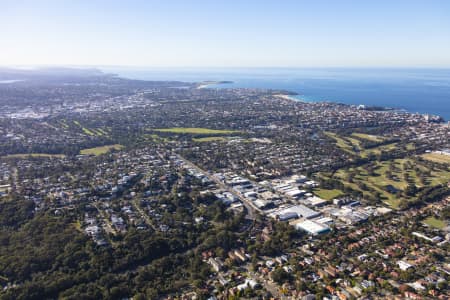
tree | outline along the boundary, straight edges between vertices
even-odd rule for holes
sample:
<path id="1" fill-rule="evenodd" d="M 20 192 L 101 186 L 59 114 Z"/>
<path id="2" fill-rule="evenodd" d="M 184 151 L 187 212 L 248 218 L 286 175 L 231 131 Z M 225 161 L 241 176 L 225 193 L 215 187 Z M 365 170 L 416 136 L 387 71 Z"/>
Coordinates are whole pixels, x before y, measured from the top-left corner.
<path id="1" fill-rule="evenodd" d="M 411 197 L 415 196 L 417 192 L 417 188 L 415 184 L 413 183 L 409 183 L 405 190 L 405 194 L 410 197 Z"/>
<path id="2" fill-rule="evenodd" d="M 283 268 L 279 267 L 272 271 L 271 276 L 272 280 L 278 283 L 278 284 L 282 284 L 286 282 L 291 280 L 291 278 L 290 274 L 286 272 Z"/>

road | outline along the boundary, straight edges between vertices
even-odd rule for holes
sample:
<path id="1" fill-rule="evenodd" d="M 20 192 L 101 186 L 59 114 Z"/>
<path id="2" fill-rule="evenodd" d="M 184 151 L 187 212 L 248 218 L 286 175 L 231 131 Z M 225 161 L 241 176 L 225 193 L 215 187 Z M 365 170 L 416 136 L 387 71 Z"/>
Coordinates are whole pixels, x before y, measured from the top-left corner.
<path id="1" fill-rule="evenodd" d="M 232 188 L 221 181 L 216 177 L 208 172 L 202 169 L 190 161 L 179 155 L 175 153 L 175 155 L 187 165 L 192 168 L 203 174 L 218 185 L 220 188 L 229 192 L 240 200 L 243 204 L 247 210 L 247 214 L 246 218 L 255 221 L 257 213 L 262 211 L 254 205 L 251 200 L 247 199 L 243 195 Z"/>
<path id="2" fill-rule="evenodd" d="M 151 227 L 155 232 L 156 230 L 156 229 L 148 215 L 144 212 L 140 206 L 139 207 L 138 199 L 136 196 L 131 202 L 136 211 L 138 211 L 141 216 L 144 220 L 147 225 Z"/>
<path id="3" fill-rule="evenodd" d="M 96 208 L 102 219 L 104 223 L 103 229 L 104 229 L 106 233 L 108 233 L 115 235 L 117 234 L 117 232 L 113 227 L 110 220 L 108 215 L 103 210 L 98 207 L 98 203 L 94 202 L 92 202 L 92 205 Z M 109 235 L 107 234 L 105 236 L 108 240 L 109 244 L 116 248 L 117 244 L 117 243 L 111 240 Z"/>

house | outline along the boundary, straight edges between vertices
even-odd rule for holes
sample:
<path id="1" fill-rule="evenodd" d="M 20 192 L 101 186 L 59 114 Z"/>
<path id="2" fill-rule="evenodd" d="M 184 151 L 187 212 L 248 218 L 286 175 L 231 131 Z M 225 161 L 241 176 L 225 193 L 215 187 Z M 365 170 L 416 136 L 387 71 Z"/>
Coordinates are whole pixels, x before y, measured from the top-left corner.
<path id="1" fill-rule="evenodd" d="M 236 250 L 234 252 L 235 256 L 243 262 L 244 262 L 248 259 L 247 258 L 243 252 L 244 251 Z"/>
<path id="2" fill-rule="evenodd" d="M 246 280 L 245 278 L 245 282 L 237 286 L 238 291 L 239 290 L 243 290 L 247 288 L 255 289 L 256 288 L 259 286 L 259 283 L 252 279 L 247 278 Z"/>
<path id="3" fill-rule="evenodd" d="M 221 258 L 216 258 L 210 257 L 208 260 L 208 262 L 212 267 L 215 271 L 215 272 L 219 272 L 222 268 L 223 266 L 223 262 L 219 259 Z"/>
<path id="4" fill-rule="evenodd" d="M 271 268 L 275 266 L 275 262 L 271 260 L 267 260 L 265 263 L 267 267 Z"/>
<path id="5" fill-rule="evenodd" d="M 421 233 L 417 232 L 413 232 L 412 235 L 413 235 L 420 238 L 424 239 L 433 243 L 437 243 L 443 240 L 443 238 L 438 236 L 436 236 L 432 238 L 429 237 Z"/>
<path id="6" fill-rule="evenodd" d="M 405 298 L 408 299 L 418 299 L 416 300 L 422 299 L 422 297 L 412 292 L 406 291 L 404 294 Z"/>
<path id="7" fill-rule="evenodd" d="M 194 218 L 195 223 L 198 224 L 202 223 L 204 220 L 204 218 L 202 217 L 198 217 Z"/>
<path id="8" fill-rule="evenodd" d="M 229 281 L 226 279 L 220 274 L 219 273 L 218 278 L 219 282 L 223 285 L 221 286 L 225 286 L 228 285 Z"/>
<path id="9" fill-rule="evenodd" d="M 413 268 L 413 265 L 410 264 L 402 260 L 401 260 L 397 262 L 397 264 L 401 270 L 405 271 L 411 268 Z"/>

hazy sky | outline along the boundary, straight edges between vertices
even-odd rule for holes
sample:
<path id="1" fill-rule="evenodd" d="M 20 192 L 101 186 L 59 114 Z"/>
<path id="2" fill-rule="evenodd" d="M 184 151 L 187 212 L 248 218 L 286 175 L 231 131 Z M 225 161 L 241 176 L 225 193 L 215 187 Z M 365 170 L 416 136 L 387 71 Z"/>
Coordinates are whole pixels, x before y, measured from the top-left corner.
<path id="1" fill-rule="evenodd" d="M 313 66 L 395 66 L 450 67 L 450 1 L 420 0 L 308 0 L 220 0 L 199 1 L 195 0 L 71 0 L 28 0 L 0 0 L 0 65 L 114 65 L 190 67 L 227 66 L 262 67 L 273 66 L 290 67 Z"/>

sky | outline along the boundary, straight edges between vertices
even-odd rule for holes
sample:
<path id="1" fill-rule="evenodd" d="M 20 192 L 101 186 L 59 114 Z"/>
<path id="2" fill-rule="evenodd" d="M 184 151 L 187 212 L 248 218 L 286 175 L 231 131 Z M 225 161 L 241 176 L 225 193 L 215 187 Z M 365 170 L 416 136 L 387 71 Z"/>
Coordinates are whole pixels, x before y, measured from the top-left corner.
<path id="1" fill-rule="evenodd" d="M 433 67 L 450 68 L 450 1 L 444 0 L 352 0 L 158 0 L 0 0 L 0 65 L 65 65 L 98 66 L 181 67 Z"/>

